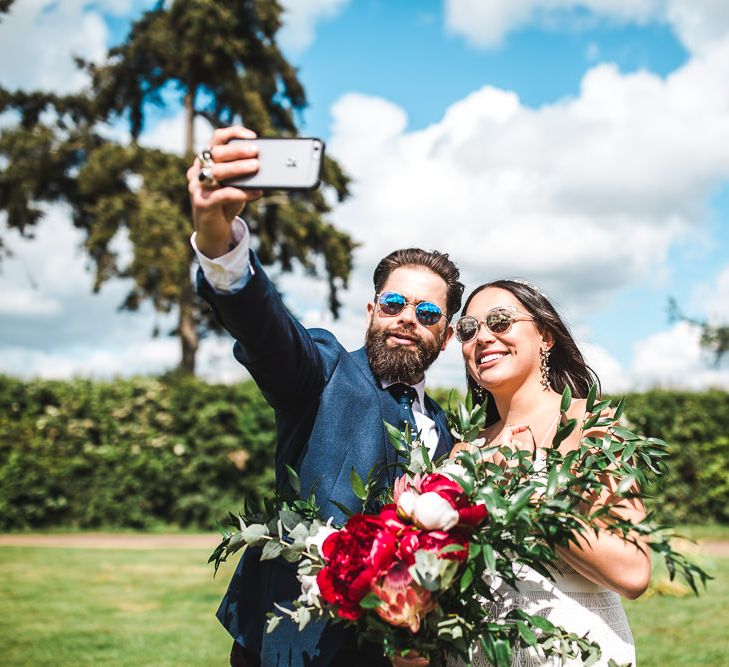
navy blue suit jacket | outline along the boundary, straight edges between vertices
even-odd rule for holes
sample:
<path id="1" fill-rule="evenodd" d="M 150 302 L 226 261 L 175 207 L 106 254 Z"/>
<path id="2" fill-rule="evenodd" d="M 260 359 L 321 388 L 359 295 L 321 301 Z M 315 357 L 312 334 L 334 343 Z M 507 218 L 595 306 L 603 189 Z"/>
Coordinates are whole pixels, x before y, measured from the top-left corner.
<path id="1" fill-rule="evenodd" d="M 287 484 L 286 463 L 299 472 L 303 497 L 307 495 L 316 481 L 316 498 L 324 518 L 331 516 L 339 525 L 346 519 L 332 501 L 357 509 L 360 505 L 350 486 L 350 472 L 353 467 L 364 479 L 372 468 L 395 462 L 395 452 L 389 444 L 383 421 L 398 424 L 398 405 L 372 373 L 364 349 L 348 353 L 330 332 L 322 329 L 306 329 L 288 313 L 253 252 L 250 259 L 255 272 L 245 287 L 236 293 L 222 295 L 215 293 L 199 271 L 198 291 L 210 303 L 219 321 L 235 337 L 234 356 L 246 367 L 275 411 L 277 440 L 274 454 L 277 487 Z M 293 623 L 283 621 L 273 633 L 265 634 L 266 613 L 273 610 L 273 602 L 283 604 L 298 597 L 300 588 L 295 576 L 295 566 L 281 560 L 259 562 L 257 550 L 247 550 L 240 562 L 219 609 L 217 616 L 237 642 L 260 654 L 263 667 L 347 664 L 354 667 L 347 647 L 352 638 L 339 627 L 316 622 L 300 633 Z M 433 400 L 426 396 L 426 408 L 437 425 L 440 436 L 436 456 L 447 454 L 452 444 L 444 414 Z M 366 664 L 376 664 L 380 653 L 367 658 Z M 393 471 L 381 473 L 392 481 Z"/>

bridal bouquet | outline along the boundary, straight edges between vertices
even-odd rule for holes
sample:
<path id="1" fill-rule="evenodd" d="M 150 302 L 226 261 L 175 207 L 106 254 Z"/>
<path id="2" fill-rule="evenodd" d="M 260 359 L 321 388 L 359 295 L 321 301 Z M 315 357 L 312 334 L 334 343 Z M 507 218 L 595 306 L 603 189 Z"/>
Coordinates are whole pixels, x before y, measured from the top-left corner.
<path id="1" fill-rule="evenodd" d="M 209 559 L 216 566 L 241 548 L 261 548 L 260 559 L 282 558 L 297 565 L 302 594 L 288 607 L 279 604 L 270 614 L 267 631 L 272 633 L 280 622 L 295 622 L 302 630 L 312 618 L 324 618 L 354 626 L 359 640 L 378 643 L 390 657 L 416 651 L 437 665 L 447 653 L 471 662 L 474 651 L 482 652 L 492 665 L 507 667 L 515 650 L 527 647 L 542 656 L 578 659 L 588 666 L 600 658 L 600 647 L 540 617 L 516 608 L 495 619 L 489 615 L 489 602 L 495 602 L 493 583 L 499 579 L 516 586 L 518 565 L 526 565 L 551 578 L 548 565 L 557 559 L 556 548 L 570 544 L 587 531 L 610 530 L 629 540 L 651 535 L 650 548 L 664 556 L 672 577 L 678 571 L 696 593 L 698 579 L 705 585 L 708 575 L 673 549 L 666 534 L 646 520 L 637 525 L 624 520 L 611 510 L 624 499 L 645 497 L 662 473 L 666 447 L 661 440 L 639 436 L 620 425 L 624 402 L 596 401 L 595 387 L 589 394 L 579 447 L 565 456 L 557 447 L 579 424 L 565 416 L 572 397 L 566 388 L 562 403 L 563 419 L 541 465 L 531 452 L 496 444 L 489 447 L 477 437 L 484 425 L 485 406 L 473 407 L 470 396 L 449 415 L 455 438 L 472 445 L 453 458 L 432 463 L 425 448 L 409 433 L 386 424 L 392 446 L 400 453 L 402 474 L 391 488 L 379 488 L 380 471 L 372 471 L 365 481 L 352 469 L 351 486 L 363 505 L 357 511 L 339 506 L 348 517 L 342 526 L 320 516 L 313 492 L 304 500 L 296 473 L 289 468 L 292 495 L 264 501 L 260 508 L 246 507 L 240 516 L 231 516 L 234 530 L 223 530 L 223 539 Z M 582 499 L 597 496 L 610 484 L 614 501 L 586 510 Z M 500 466 L 490 461 L 497 449 L 505 461 Z M 589 435 L 595 428 L 606 434 L 599 438 Z"/>

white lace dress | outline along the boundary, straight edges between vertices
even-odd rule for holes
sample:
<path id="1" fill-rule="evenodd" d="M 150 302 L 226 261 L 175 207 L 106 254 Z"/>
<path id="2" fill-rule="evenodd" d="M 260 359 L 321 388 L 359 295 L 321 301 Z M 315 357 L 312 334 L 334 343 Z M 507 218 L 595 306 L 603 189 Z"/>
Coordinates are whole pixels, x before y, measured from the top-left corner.
<path id="1" fill-rule="evenodd" d="M 621 665 L 625 664 L 636 665 L 636 659 L 633 638 L 618 594 L 600 587 L 582 576 L 561 559 L 552 569 L 554 581 L 523 565 L 517 573 L 520 582 L 516 591 L 499 579 L 491 584 L 498 602 L 492 604 L 491 618 L 500 618 L 514 608 L 518 607 L 533 615 L 540 615 L 578 635 L 588 634 L 590 639 L 600 645 L 602 652 L 601 658 L 597 665 L 606 667 L 610 659 Z M 580 661 L 560 662 L 559 658 L 546 659 L 540 656 L 532 649 L 517 651 L 512 661 L 512 667 L 550 667 L 564 664 L 572 666 L 581 665 Z M 489 665 L 482 653 L 477 652 L 470 664 L 479 667 Z M 448 664 L 454 667 L 464 665 L 463 661 L 449 659 Z"/>
<path id="2" fill-rule="evenodd" d="M 599 667 L 607 667 L 610 658 L 620 665 L 636 665 L 635 645 L 619 594 L 601 587 L 582 576 L 563 560 L 559 560 L 548 568 L 553 575 L 551 580 L 525 565 L 520 565 L 516 572 L 519 582 L 516 590 L 499 578 L 490 582 L 495 602 L 484 601 L 492 607 L 489 616 L 494 619 L 501 618 L 514 608 L 520 608 L 532 615 L 540 615 L 571 632 L 581 636 L 586 634 L 601 647 L 601 658 L 595 665 Z M 530 648 L 517 651 L 512 660 L 512 667 L 557 667 L 561 665 L 576 667 L 582 664 L 579 660 L 562 663 L 559 657 L 546 659 Z M 477 650 L 470 665 L 477 667 L 486 667 L 490 665 L 481 651 Z M 541 474 L 545 463 L 543 451 L 538 449 L 536 466 Z M 447 658 L 448 667 L 464 667 L 461 659 Z"/>

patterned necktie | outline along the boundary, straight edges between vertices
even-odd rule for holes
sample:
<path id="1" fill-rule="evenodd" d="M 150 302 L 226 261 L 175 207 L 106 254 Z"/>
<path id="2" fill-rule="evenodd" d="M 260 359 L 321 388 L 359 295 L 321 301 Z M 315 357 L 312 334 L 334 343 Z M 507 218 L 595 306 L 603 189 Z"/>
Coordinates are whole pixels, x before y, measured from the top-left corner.
<path id="1" fill-rule="evenodd" d="M 398 404 L 400 420 L 399 427 L 404 430 L 405 424 L 410 424 L 411 432 L 415 435 L 418 431 L 412 408 L 413 403 L 417 397 L 417 392 L 412 387 L 402 383 L 396 383 L 387 388 Z"/>

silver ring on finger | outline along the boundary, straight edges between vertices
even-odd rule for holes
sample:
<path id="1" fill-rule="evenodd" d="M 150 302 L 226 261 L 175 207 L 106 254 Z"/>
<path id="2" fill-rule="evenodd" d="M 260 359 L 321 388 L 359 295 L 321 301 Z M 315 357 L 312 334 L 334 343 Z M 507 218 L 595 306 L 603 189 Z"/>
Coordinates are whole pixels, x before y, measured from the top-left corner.
<path id="1" fill-rule="evenodd" d="M 212 161 L 211 163 L 202 167 L 199 173 L 198 177 L 200 182 L 206 187 L 215 187 L 219 186 L 219 182 L 215 177 L 212 170 Z"/>

